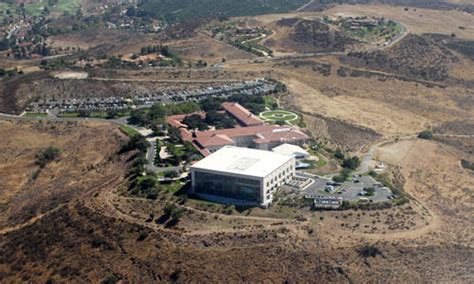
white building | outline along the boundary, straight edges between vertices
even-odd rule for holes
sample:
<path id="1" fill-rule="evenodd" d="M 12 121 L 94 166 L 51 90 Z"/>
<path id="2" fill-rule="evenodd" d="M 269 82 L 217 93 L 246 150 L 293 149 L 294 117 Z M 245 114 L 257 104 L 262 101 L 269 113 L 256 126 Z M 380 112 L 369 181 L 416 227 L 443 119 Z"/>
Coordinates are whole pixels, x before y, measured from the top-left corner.
<path id="1" fill-rule="evenodd" d="M 254 204 L 262 206 L 267 206 L 272 202 L 274 193 L 279 187 L 292 179 L 295 174 L 295 158 L 292 156 L 275 153 L 269 151 L 231 146 L 226 146 L 193 165 L 191 168 L 192 186 L 192 192 L 208 199 L 223 203 L 236 204 Z"/>
<path id="2" fill-rule="evenodd" d="M 305 150 L 299 146 L 285 143 L 272 149 L 273 152 L 285 155 L 291 155 L 295 157 L 297 159 L 305 159 L 309 158 L 310 154 Z"/>

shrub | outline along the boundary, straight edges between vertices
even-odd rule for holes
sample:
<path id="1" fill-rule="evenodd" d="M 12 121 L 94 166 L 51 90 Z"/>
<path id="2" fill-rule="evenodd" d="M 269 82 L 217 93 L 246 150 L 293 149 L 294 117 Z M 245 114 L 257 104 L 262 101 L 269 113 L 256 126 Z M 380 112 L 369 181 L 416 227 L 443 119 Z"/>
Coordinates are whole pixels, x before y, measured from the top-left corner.
<path id="1" fill-rule="evenodd" d="M 374 177 L 374 178 L 377 177 L 378 174 L 374 171 L 372 170 L 368 172 L 368 175 Z"/>
<path id="2" fill-rule="evenodd" d="M 138 150 L 143 153 L 145 153 L 149 144 L 143 136 L 139 135 L 133 135 L 129 140 L 122 148 L 120 152 L 122 153 L 134 150 Z"/>
<path id="3" fill-rule="evenodd" d="M 425 130 L 420 133 L 419 132 L 418 138 L 423 139 L 429 140 L 433 139 L 433 135 L 431 131 L 429 130 Z"/>
<path id="4" fill-rule="evenodd" d="M 332 179 L 334 182 L 338 182 L 341 183 L 345 181 L 349 176 L 351 171 L 349 169 L 345 168 L 343 169 L 342 169 L 339 175 L 333 177 Z"/>
<path id="5" fill-rule="evenodd" d="M 175 170 L 169 170 L 171 171 L 166 171 L 164 174 L 165 178 L 170 178 L 170 179 L 179 177 L 180 176 L 178 172 Z"/>
<path id="6" fill-rule="evenodd" d="M 463 159 L 462 158 L 461 163 L 462 167 L 466 169 L 474 170 L 474 163 L 471 163 L 470 161 Z"/>
<path id="7" fill-rule="evenodd" d="M 342 167 L 354 170 L 360 165 L 360 161 L 358 157 L 356 156 L 352 156 L 354 157 L 344 159 L 342 165 Z"/>
<path id="8" fill-rule="evenodd" d="M 341 151 L 341 149 L 340 151 L 339 149 L 335 151 L 334 156 L 336 158 L 342 160 L 346 157 L 345 156 Z"/>
<path id="9" fill-rule="evenodd" d="M 365 258 L 370 257 L 375 257 L 378 255 L 382 255 L 382 252 L 374 245 L 365 245 L 358 250 L 360 256 L 361 256 Z"/>
<path id="10" fill-rule="evenodd" d="M 148 232 L 144 231 L 145 232 L 141 232 L 137 239 L 137 241 L 141 241 L 145 240 L 148 236 Z"/>
<path id="11" fill-rule="evenodd" d="M 35 163 L 41 167 L 42 168 L 48 164 L 49 163 L 59 158 L 60 153 L 60 149 L 55 147 L 50 146 L 44 149 L 41 149 L 37 154 Z"/>

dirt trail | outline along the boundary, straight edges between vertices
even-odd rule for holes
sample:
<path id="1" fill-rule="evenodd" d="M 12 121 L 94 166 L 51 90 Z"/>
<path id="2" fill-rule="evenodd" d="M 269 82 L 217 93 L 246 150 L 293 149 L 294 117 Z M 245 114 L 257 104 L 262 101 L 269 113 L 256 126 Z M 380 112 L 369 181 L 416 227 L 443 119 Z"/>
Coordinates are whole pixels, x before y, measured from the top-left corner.
<path id="1" fill-rule="evenodd" d="M 38 221 L 48 216 L 57 211 L 65 206 L 67 204 L 63 204 L 59 206 L 46 212 L 33 217 L 31 219 L 24 223 L 18 224 L 14 226 L 4 228 L 0 230 L 0 235 L 9 233 L 15 231 L 20 230 L 28 226 L 33 224 Z"/>

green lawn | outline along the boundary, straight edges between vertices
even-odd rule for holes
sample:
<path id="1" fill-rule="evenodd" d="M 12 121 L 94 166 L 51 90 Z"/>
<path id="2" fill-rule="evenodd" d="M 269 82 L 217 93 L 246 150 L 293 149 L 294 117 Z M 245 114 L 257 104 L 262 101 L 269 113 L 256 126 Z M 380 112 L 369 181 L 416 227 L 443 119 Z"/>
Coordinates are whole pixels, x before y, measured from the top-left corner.
<path id="1" fill-rule="evenodd" d="M 58 117 L 79 117 L 79 113 L 77 112 L 68 112 L 66 113 L 61 113 L 56 116 Z"/>
<path id="2" fill-rule="evenodd" d="M 268 95 L 263 97 L 265 106 L 269 108 L 273 108 L 271 107 L 276 104 L 276 99 L 272 96 L 271 96 Z"/>
<path id="3" fill-rule="evenodd" d="M 26 113 L 22 116 L 25 117 L 45 117 L 48 115 L 45 113 Z"/>
<path id="4" fill-rule="evenodd" d="M 53 6 L 48 6 L 48 1 L 45 0 L 37 3 L 27 4 L 25 5 L 26 9 L 27 15 L 33 16 L 37 16 L 41 14 L 44 8 L 44 7 L 48 7 L 49 11 L 55 13 L 62 13 L 66 12 L 73 15 L 75 14 L 78 8 L 80 8 L 81 0 L 59 0 L 57 4 Z M 9 9 L 13 14 L 17 15 L 15 5 L 1 2 L 0 5 L 0 12 Z M 3 18 L 3 13 L 0 13 L 0 18 Z"/>
<path id="5" fill-rule="evenodd" d="M 126 125 L 121 125 L 119 128 L 122 132 L 130 137 L 138 135 L 140 135 L 140 133 L 138 131 L 131 127 Z"/>
<path id="6" fill-rule="evenodd" d="M 260 117 L 267 121 L 271 122 L 284 121 L 288 124 L 292 125 L 299 117 L 298 115 L 292 112 L 284 110 L 272 110 L 268 111 L 265 111 L 261 113 L 260 112 Z"/>
<path id="7" fill-rule="evenodd" d="M 160 184 L 163 187 L 169 192 L 173 194 L 179 191 L 184 185 L 179 181 L 174 181 L 170 183 L 165 182 Z"/>

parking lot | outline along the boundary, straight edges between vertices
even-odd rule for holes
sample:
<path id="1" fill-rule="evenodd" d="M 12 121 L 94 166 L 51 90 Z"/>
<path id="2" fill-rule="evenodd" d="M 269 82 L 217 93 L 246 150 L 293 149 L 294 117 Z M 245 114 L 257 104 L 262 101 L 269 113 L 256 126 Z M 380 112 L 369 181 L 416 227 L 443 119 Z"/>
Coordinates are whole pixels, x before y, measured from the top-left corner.
<path id="1" fill-rule="evenodd" d="M 376 202 L 382 202 L 387 201 L 393 198 L 391 190 L 377 182 L 372 176 L 362 176 L 356 175 L 352 177 L 351 181 L 347 181 L 341 184 L 334 184 L 330 178 L 319 177 L 314 175 L 298 172 L 296 176 L 312 179 L 314 182 L 302 191 L 307 197 L 320 196 L 338 196 L 343 198 L 343 200 L 352 201 L 357 201 L 361 199 L 367 199 Z M 369 192 L 373 190 L 373 194 Z"/>

